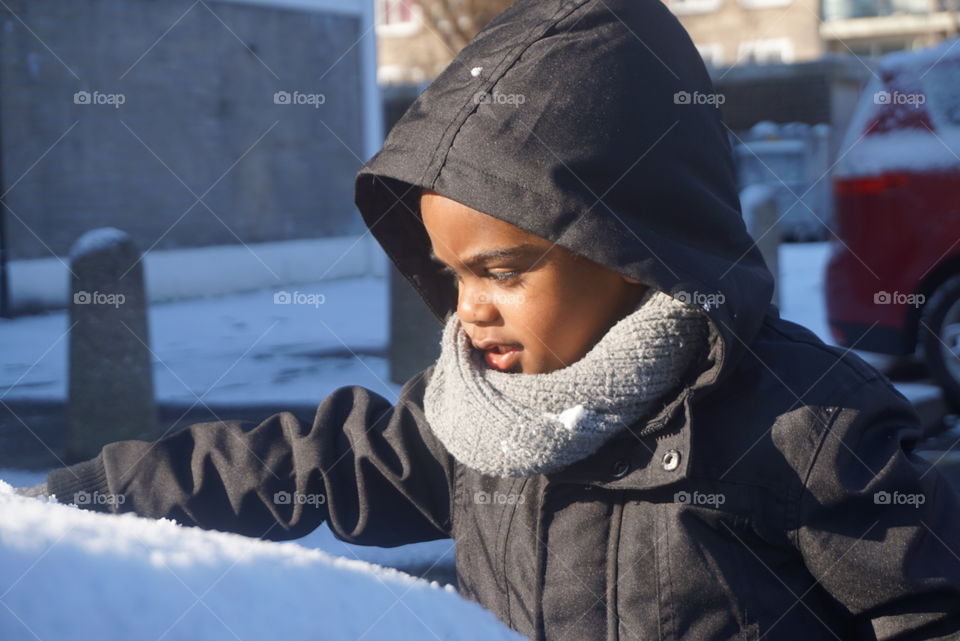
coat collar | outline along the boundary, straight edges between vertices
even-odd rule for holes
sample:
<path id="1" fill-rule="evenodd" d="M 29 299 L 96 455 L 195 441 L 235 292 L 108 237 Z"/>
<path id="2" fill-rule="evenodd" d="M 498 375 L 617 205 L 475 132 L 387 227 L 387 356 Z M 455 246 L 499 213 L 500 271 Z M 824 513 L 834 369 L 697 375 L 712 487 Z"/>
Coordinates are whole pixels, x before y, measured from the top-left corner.
<path id="1" fill-rule="evenodd" d="M 641 426 L 647 430 L 659 424 L 660 428 L 643 435 L 639 424 L 626 429 L 622 435 L 612 439 L 591 456 L 546 477 L 548 483 L 574 483 L 614 489 L 649 489 L 673 484 L 687 477 L 691 456 L 691 401 L 697 388 L 687 387 L 679 394 L 655 417 Z"/>

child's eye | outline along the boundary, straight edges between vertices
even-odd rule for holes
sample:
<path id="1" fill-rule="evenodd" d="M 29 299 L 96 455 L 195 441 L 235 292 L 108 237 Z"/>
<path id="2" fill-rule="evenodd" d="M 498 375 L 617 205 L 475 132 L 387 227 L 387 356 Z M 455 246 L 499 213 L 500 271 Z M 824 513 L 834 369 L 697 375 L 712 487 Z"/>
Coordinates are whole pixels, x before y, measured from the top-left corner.
<path id="1" fill-rule="evenodd" d="M 508 281 L 519 275 L 520 272 L 516 271 L 509 271 L 505 272 L 488 272 L 488 275 L 492 278 L 498 281 L 503 282 Z"/>
<path id="2" fill-rule="evenodd" d="M 521 272 L 517 271 L 513 271 L 497 272 L 487 271 L 484 276 L 502 283 L 510 281 L 519 276 Z M 460 279 L 456 271 L 449 267 L 445 266 L 439 269 L 442 274 L 458 282 Z"/>

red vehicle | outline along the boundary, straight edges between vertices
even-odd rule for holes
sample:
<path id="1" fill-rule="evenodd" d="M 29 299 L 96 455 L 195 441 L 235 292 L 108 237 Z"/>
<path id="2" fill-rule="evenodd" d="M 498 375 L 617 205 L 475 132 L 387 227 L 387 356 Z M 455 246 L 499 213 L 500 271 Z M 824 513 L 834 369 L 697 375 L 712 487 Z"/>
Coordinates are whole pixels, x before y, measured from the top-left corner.
<path id="1" fill-rule="evenodd" d="M 945 399 L 956 409 L 960 409 L 960 39 L 951 39 L 931 49 L 887 55 L 880 59 L 875 78 L 866 87 L 843 142 L 834 176 L 835 232 L 825 280 L 828 321 L 836 343 L 856 349 L 900 356 L 917 354 L 944 391 Z"/>

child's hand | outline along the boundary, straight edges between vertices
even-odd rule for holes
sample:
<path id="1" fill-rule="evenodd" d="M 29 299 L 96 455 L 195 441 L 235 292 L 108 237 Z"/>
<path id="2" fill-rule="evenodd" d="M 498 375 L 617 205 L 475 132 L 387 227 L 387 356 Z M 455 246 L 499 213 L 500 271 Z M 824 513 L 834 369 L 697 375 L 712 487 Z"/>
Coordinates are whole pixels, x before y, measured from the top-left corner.
<path id="1" fill-rule="evenodd" d="M 28 497 L 37 498 L 49 496 L 48 490 L 46 482 L 44 482 L 34 486 L 14 488 L 14 492 L 19 495 Z"/>

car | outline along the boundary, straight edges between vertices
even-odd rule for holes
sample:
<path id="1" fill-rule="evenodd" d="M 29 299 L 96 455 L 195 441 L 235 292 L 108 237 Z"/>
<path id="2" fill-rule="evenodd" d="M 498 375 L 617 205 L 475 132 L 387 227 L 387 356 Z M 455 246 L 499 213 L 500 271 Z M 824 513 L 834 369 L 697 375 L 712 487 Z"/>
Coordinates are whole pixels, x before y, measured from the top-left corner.
<path id="1" fill-rule="evenodd" d="M 890 54 L 878 59 L 874 76 L 865 88 L 842 141 L 833 178 L 834 219 L 825 279 L 827 318 L 833 339 L 840 345 L 860 350 L 904 357 L 917 356 L 944 392 L 944 400 L 955 410 L 960 410 L 960 39 L 954 37 L 928 49 Z"/>

